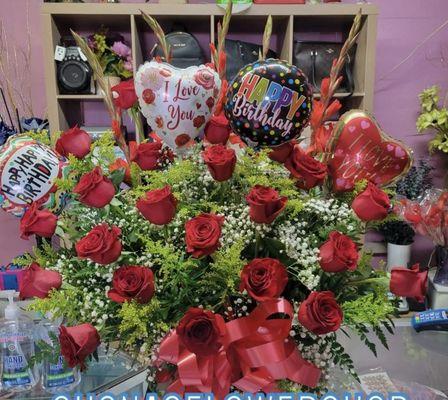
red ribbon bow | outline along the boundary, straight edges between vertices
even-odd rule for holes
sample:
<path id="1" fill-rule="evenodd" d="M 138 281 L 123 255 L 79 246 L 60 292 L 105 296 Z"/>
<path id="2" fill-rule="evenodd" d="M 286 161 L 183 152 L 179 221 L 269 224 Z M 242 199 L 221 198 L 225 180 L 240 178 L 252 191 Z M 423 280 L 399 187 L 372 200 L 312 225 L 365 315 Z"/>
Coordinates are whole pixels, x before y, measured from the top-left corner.
<path id="1" fill-rule="evenodd" d="M 293 309 L 290 303 L 282 298 L 260 303 L 249 316 L 236 319 L 226 323 L 227 332 L 224 345 L 216 355 L 207 357 L 195 355 L 186 349 L 175 332 L 171 332 L 161 343 L 158 359 L 178 366 L 176 379 L 167 389 L 178 393 L 191 392 L 212 392 L 219 398 L 223 398 L 229 392 L 232 385 L 243 391 L 255 393 L 260 390 L 267 391 L 277 390 L 275 380 L 287 379 L 309 387 L 315 387 L 319 380 L 321 372 L 319 368 L 302 358 L 293 340 L 289 337 L 293 316 Z M 289 317 L 285 319 L 277 317 L 280 315 Z"/>

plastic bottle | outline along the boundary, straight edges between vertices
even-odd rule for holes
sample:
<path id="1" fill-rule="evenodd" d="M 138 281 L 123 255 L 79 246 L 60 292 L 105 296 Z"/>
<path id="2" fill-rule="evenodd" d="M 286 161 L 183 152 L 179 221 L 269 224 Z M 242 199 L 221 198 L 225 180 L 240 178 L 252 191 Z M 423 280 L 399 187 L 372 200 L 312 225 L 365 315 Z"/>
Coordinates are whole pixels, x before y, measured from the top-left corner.
<path id="1" fill-rule="evenodd" d="M 65 364 L 63 357 L 59 354 L 57 363 L 54 363 L 54 360 L 44 359 L 42 365 L 42 380 L 41 384 L 43 389 L 47 392 L 53 394 L 62 392 L 66 393 L 69 392 L 81 382 L 81 375 L 77 367 L 72 369 Z M 52 340 L 49 334 L 51 332 L 57 336 L 58 332 L 59 324 L 54 324 L 50 322 L 44 322 L 41 326 L 41 339 L 52 345 Z"/>
<path id="2" fill-rule="evenodd" d="M 5 318 L 0 321 L 0 354 L 1 366 L 0 383 L 3 390 L 9 390 L 17 392 L 28 390 L 34 387 L 38 381 L 38 369 L 37 365 L 30 366 L 30 361 L 35 353 L 34 324 L 32 320 L 22 313 L 14 302 L 14 297 L 17 293 L 8 290 L 0 292 L 0 297 L 7 297 L 9 302 L 5 310 Z"/>

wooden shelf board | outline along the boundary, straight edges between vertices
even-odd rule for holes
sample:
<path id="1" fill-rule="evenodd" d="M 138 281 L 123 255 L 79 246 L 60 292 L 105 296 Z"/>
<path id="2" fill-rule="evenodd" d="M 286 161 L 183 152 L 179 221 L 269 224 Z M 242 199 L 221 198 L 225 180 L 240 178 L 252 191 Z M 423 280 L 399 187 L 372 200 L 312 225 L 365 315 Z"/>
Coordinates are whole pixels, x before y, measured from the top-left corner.
<path id="1" fill-rule="evenodd" d="M 57 94 L 57 99 L 62 100 L 101 100 L 105 97 L 104 96 L 100 94 L 59 94 L 58 96 Z"/>

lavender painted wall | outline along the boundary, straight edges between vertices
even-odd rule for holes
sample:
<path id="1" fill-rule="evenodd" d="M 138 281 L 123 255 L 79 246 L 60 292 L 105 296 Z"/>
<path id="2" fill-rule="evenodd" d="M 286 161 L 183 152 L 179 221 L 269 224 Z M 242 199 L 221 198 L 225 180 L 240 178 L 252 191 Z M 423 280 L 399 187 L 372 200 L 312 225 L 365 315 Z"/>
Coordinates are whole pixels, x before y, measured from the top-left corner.
<path id="1" fill-rule="evenodd" d="M 384 130 L 395 137 L 401 139 L 414 149 L 416 158 L 427 156 L 426 146 L 429 136 L 416 136 L 415 122 L 419 109 L 417 94 L 430 85 L 437 84 L 448 90 L 448 27 L 441 31 L 426 45 L 417 51 L 414 57 L 393 73 L 382 79 L 379 79 L 405 57 L 429 34 L 448 17 L 448 2 L 444 0 L 373 0 L 380 8 L 378 30 L 375 99 L 375 115 Z M 42 60 L 42 37 L 40 23 L 40 0 L 0 0 L 0 16 L 10 40 L 23 45 L 27 39 L 25 25 L 26 3 L 29 7 L 32 53 L 32 70 L 31 81 L 34 111 L 38 115 L 43 115 L 45 111 L 45 103 Z M 18 230 L 18 220 L 0 211 L 0 265 L 7 262 L 13 257 L 29 248 L 30 243 L 19 239 Z M 446 158 L 435 156 L 431 159 L 436 167 L 437 184 L 442 184 L 446 169 Z M 419 240 L 413 255 L 420 260 L 426 260 L 432 245 L 425 240 Z M 136 0 L 124 2 L 143 2 Z"/>

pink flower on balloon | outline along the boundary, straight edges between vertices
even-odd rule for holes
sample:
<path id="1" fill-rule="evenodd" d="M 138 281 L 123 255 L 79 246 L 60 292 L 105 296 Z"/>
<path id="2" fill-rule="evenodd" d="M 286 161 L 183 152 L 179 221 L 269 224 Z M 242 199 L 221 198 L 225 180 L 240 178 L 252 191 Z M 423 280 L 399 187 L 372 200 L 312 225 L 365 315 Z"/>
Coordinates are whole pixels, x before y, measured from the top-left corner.
<path id="1" fill-rule="evenodd" d="M 143 72 L 141 76 L 141 83 L 144 87 L 152 89 L 156 91 L 161 89 L 164 81 L 163 76 L 160 74 L 158 69 L 154 68 L 149 68 L 144 71 Z"/>
<path id="2" fill-rule="evenodd" d="M 203 87 L 204 89 L 209 90 L 213 88 L 215 84 L 214 76 L 212 72 L 205 68 L 201 69 L 200 69 L 195 73 L 194 78 L 195 82 L 199 85 Z"/>

